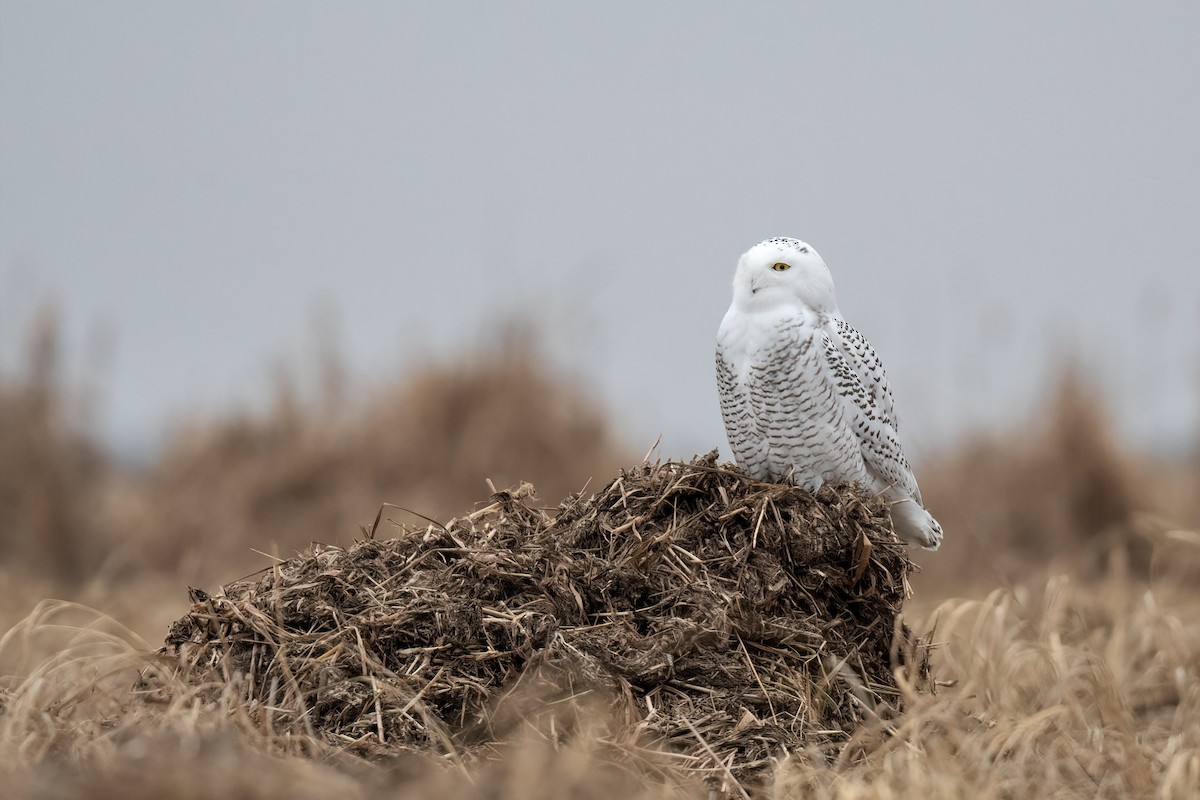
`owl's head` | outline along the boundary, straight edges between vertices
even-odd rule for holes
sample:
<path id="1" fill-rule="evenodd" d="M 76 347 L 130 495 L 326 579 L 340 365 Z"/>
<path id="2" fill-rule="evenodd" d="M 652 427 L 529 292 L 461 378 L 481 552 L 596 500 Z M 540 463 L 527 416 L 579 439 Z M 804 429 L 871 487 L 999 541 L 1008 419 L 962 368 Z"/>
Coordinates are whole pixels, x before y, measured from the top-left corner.
<path id="1" fill-rule="evenodd" d="M 746 307 L 763 308 L 799 301 L 818 313 L 837 314 L 838 310 L 832 277 L 822 258 L 810 245 L 796 238 L 771 238 L 756 245 L 744 254 L 739 261 L 733 282 L 734 302 Z"/>

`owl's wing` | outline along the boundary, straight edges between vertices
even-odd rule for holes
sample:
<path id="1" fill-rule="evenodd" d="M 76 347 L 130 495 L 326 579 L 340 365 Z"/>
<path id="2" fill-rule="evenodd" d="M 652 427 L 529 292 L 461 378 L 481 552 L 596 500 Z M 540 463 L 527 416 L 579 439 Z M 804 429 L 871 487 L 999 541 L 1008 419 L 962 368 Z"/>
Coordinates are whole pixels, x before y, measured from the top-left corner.
<path id="1" fill-rule="evenodd" d="M 888 423 L 895 432 L 900 429 L 895 411 L 893 398 L 881 360 L 864 336 L 841 318 L 831 318 L 823 328 L 842 356 L 853 368 L 866 391 L 873 414 Z"/>
<path id="2" fill-rule="evenodd" d="M 921 499 L 916 480 L 900 446 L 894 421 L 892 400 L 881 361 L 864 337 L 842 320 L 834 320 L 824 326 L 823 340 L 825 360 L 835 382 L 835 391 L 859 441 L 861 452 L 868 470 L 884 482 L 920 503 Z"/>
<path id="3" fill-rule="evenodd" d="M 716 349 L 716 377 L 723 420 L 730 446 L 736 461 L 744 470 L 756 475 L 766 462 L 767 454 L 766 439 L 760 430 L 759 417 L 755 410 L 749 390 L 739 375 L 740 371 L 733 354 L 727 351 L 719 336 Z"/>

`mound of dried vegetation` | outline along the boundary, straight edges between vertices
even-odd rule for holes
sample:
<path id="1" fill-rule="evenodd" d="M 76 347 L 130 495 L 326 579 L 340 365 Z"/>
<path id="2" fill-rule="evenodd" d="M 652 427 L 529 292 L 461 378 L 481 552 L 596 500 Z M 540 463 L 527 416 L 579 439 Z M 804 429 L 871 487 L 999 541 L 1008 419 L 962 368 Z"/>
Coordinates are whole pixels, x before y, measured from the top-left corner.
<path id="1" fill-rule="evenodd" d="M 884 505 L 855 489 L 824 489 L 815 497 L 799 489 L 758 483 L 738 471 L 717 465 L 715 453 L 688 463 L 646 464 L 624 473 L 591 498 L 571 497 L 552 512 L 536 507 L 530 487 L 494 494 L 489 505 L 453 522 L 403 530 L 393 540 L 364 539 L 348 549 L 321 546 L 211 597 L 193 589 L 193 609 L 172 627 L 163 654 L 176 658 L 188 682 L 251 711 L 259 724 L 371 757 L 418 750 L 452 757 L 488 752 L 505 724 L 504 698 L 534 692 L 543 702 L 589 694 L 603 698 L 635 739 L 665 744 L 690 771 L 743 781 L 790 751 L 844 743 L 863 721 L 884 716 L 899 704 L 895 668 L 907 660 L 924 672 L 924 648 L 898 620 L 912 563 L 892 534 Z"/>

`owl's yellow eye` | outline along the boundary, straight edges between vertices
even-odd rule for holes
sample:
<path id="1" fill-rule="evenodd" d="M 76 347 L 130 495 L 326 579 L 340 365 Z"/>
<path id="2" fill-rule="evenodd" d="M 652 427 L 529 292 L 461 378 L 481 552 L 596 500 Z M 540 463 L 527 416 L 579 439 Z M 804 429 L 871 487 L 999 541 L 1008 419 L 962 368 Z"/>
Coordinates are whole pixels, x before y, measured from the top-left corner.
<path id="1" fill-rule="evenodd" d="M 772 269 L 775 271 L 779 271 L 781 272 L 790 269 L 790 264 L 783 262 L 777 262 L 772 265 Z"/>

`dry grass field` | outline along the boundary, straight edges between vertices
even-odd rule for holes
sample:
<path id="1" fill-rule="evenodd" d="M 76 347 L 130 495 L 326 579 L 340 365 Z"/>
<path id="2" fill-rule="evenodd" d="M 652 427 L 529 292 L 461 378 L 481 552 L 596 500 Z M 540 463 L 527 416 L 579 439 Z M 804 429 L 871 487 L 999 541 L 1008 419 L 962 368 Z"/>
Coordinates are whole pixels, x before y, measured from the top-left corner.
<path id="1" fill-rule="evenodd" d="M 711 463 L 648 466 L 584 394 L 538 367 L 519 340 L 455 365 L 432 364 L 392 385 L 280 392 L 271 411 L 194 422 L 175 432 L 156 461 L 138 470 L 117 464 L 82 422 L 87 401 L 58 365 L 55 327 L 48 322 L 32 332 L 27 362 L 0 375 L 0 672 L 0 781 L 6 798 L 367 798 L 1046 797 L 1200 797 L 1200 471 L 1195 463 L 1156 463 L 1118 442 L 1084 377 L 1070 372 L 1045 397 L 1053 411 L 1041 425 L 963 444 L 923 465 L 925 498 L 948 532 L 941 553 L 911 553 L 888 542 L 871 499 L 833 491 L 815 499 L 746 485 Z M 492 495 L 484 480 L 502 490 L 528 480 L 538 489 Z M 541 671 L 509 680 L 537 659 Z"/>

